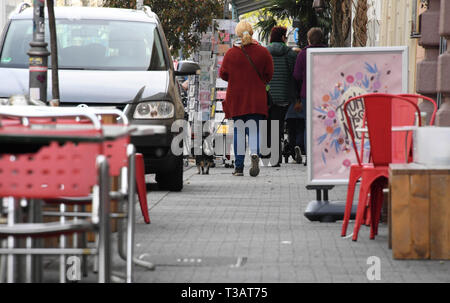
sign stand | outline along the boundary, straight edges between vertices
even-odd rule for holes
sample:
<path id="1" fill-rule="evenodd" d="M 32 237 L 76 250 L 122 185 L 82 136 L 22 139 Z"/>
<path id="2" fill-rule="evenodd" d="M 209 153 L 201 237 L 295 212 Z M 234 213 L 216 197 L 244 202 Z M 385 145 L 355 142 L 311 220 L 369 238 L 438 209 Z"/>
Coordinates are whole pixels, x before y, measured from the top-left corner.
<path id="1" fill-rule="evenodd" d="M 343 220 L 345 209 L 346 201 L 334 201 L 330 202 L 328 198 L 328 191 L 334 188 L 334 185 L 307 185 L 306 188 L 308 190 L 316 190 L 316 200 L 311 201 L 306 208 L 304 213 L 305 217 L 311 221 L 319 221 L 323 223 L 328 223 L 335 222 L 338 220 Z M 356 216 L 357 205 L 353 205 L 352 208 L 350 219 L 354 220 Z"/>
<path id="2" fill-rule="evenodd" d="M 342 106 L 346 100 L 359 95 L 378 92 L 396 94 L 408 91 L 408 47 L 367 47 L 365 48 L 308 48 L 307 53 L 307 128 L 308 182 L 307 190 L 316 190 L 317 199 L 309 203 L 304 214 L 310 221 L 331 222 L 342 220 L 345 212 L 345 202 L 339 201 L 329 202 L 328 193 L 335 185 L 343 185 L 348 183 L 348 175 L 351 164 L 356 162 L 349 136 Z M 362 103 L 354 107 L 351 112 L 353 127 L 360 127 L 363 120 L 364 107 Z M 357 205 L 353 205 L 351 219 L 355 218 Z M 368 152 L 370 146 L 368 145 L 363 147 L 364 153 Z M 328 70 L 332 64 L 333 71 Z"/>

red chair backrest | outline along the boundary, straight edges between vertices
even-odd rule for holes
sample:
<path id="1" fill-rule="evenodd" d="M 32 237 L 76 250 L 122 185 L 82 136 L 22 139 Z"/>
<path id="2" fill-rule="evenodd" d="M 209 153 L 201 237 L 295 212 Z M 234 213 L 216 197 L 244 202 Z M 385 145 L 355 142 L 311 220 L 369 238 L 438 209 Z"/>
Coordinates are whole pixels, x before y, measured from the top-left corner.
<path id="1" fill-rule="evenodd" d="M 125 136 L 115 140 L 105 141 L 102 146 L 102 153 L 108 158 L 110 176 L 116 177 L 120 175 L 121 168 L 128 165 L 127 147 L 130 142 L 130 136 Z M 72 125 L 87 124 L 93 123 L 87 119 L 76 120 L 70 117 L 71 118 L 60 118 L 53 120 L 50 118 L 29 118 L 30 123 L 35 124 L 47 125 L 47 126 L 59 124 L 70 124 Z M 21 124 L 20 119 L 16 118 L 4 118 L 1 120 L 3 128 L 0 128 L 0 132 L 6 133 L 10 132 L 17 133 L 22 132 L 25 134 L 30 131 L 29 128 Z M 86 136 L 101 134 L 101 131 L 93 129 L 78 129 L 76 128 L 72 130 L 68 129 L 67 131 L 55 131 L 50 128 L 43 130 L 36 129 L 32 132 L 37 133 L 41 132 L 51 134 L 52 130 L 55 134 L 59 134 L 66 133 L 64 134 L 74 133 Z M 102 123 L 105 124 L 113 124 L 111 123 Z"/>
<path id="2" fill-rule="evenodd" d="M 109 170 L 110 176 L 116 177 L 120 175 L 121 168 L 128 166 L 128 162 L 127 147 L 130 141 L 130 136 L 126 136 L 110 141 L 105 141 L 103 144 L 103 154 L 107 157 L 109 165 Z"/>
<path id="3" fill-rule="evenodd" d="M 355 129 L 359 127 L 364 128 L 366 125 L 366 118 L 365 111 L 361 120 L 359 114 L 352 113 L 353 122 L 350 118 L 348 110 L 348 106 L 352 106 L 352 102 L 356 103 L 353 106 L 355 108 L 362 108 L 364 111 L 364 104 L 360 96 L 356 96 L 349 99 L 344 103 L 343 108 L 344 113 L 346 118 L 346 123 L 345 127 L 347 128 L 352 140 L 353 147 L 358 164 L 361 165 L 364 160 L 364 158 L 366 147 L 365 141 L 368 137 L 367 133 L 358 133 L 360 148 L 359 154 L 357 149 L 356 136 Z M 368 160 L 370 162 L 370 156 Z"/>
<path id="4" fill-rule="evenodd" d="M 86 196 L 90 194 L 93 186 L 98 183 L 97 177 L 98 175 L 96 161 L 97 157 L 101 152 L 102 147 L 101 143 L 84 143 L 74 144 L 69 142 L 61 146 L 57 142 L 52 142 L 49 146 L 45 146 L 35 153 L 13 155 L 9 154 L 0 154 L 0 197 L 33 198 L 51 199 L 61 197 L 75 197 Z"/>
<path id="5" fill-rule="evenodd" d="M 370 141 L 372 159 L 374 166 L 386 166 L 390 163 L 407 162 L 406 154 L 406 150 L 409 150 L 409 146 L 406 146 L 405 139 L 408 132 L 392 132 L 392 126 L 413 126 L 415 121 L 415 111 L 420 118 L 420 111 L 417 104 L 406 98 L 397 95 L 383 94 L 368 94 L 363 97 L 364 102 L 368 129 Z M 419 118 L 419 126 L 421 125 Z"/>
<path id="6" fill-rule="evenodd" d="M 371 150 L 372 163 L 376 166 L 385 166 L 390 163 L 407 162 L 406 151 L 410 149 L 410 141 L 404 137 L 408 135 L 405 131 L 399 132 L 392 132 L 392 126 L 410 126 L 414 125 L 416 111 L 420 117 L 420 111 L 415 102 L 401 96 L 388 94 L 375 93 L 364 95 L 347 100 L 344 105 L 344 111 L 349 129 L 350 134 L 355 152 L 357 151 L 353 126 L 348 115 L 347 110 L 349 103 L 358 100 L 363 100 L 365 109 L 365 116 L 369 134 Z M 362 158 L 357 154 L 357 162 L 361 165 Z"/>
<path id="7" fill-rule="evenodd" d="M 416 94 L 401 94 L 398 96 L 400 96 L 404 97 L 418 105 L 420 99 L 425 102 L 425 101 L 430 103 L 433 108 L 432 114 L 430 119 L 426 119 L 428 120 L 428 125 L 434 125 L 437 109 L 438 109 L 436 101 L 431 98 L 422 95 Z"/>

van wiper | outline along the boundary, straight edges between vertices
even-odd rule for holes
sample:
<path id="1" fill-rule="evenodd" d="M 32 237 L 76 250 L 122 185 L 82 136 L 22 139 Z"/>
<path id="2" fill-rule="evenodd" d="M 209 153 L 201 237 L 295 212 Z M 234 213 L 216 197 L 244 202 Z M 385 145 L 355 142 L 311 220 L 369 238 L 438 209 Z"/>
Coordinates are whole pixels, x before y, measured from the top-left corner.
<path id="1" fill-rule="evenodd" d="M 88 70 L 87 68 L 77 67 L 60 67 L 57 69 L 64 70 Z"/>

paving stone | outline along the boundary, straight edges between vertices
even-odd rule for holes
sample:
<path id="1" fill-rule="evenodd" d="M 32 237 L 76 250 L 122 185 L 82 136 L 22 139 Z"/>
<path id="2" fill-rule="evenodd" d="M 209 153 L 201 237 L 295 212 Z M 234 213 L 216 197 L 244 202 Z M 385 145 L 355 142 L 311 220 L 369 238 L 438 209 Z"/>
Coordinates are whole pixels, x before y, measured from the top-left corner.
<path id="1" fill-rule="evenodd" d="M 185 184 L 183 192 L 149 191 L 151 225 L 144 224 L 139 209 L 136 209 L 136 256 L 144 255 L 144 260 L 156 262 L 156 269 L 152 272 L 136 266 L 135 277 L 137 282 L 194 282 L 205 283 L 209 282 L 226 283 L 245 282 L 369 282 L 366 275 L 368 268 L 367 257 L 378 256 L 381 262 L 381 282 L 450 282 L 450 262 L 424 260 L 408 261 L 392 260 L 392 251 L 388 249 L 387 240 L 388 229 L 386 224 L 381 224 L 379 234 L 375 240 L 369 240 L 369 227 L 362 226 L 357 243 L 340 236 L 341 222 L 329 223 L 310 222 L 303 214 L 308 202 L 315 199 L 315 192 L 305 190 L 307 178 L 306 166 L 293 164 L 282 164 L 279 169 L 262 167 L 259 176 L 255 178 L 248 176 L 248 165 L 243 177 L 231 176 L 232 169 L 218 167 L 210 169 L 210 175 L 197 175 L 195 166 L 185 171 Z M 202 258 L 206 261 L 200 265 L 181 265 L 164 260 L 168 258 Z M 346 200 L 346 186 L 336 186 L 329 194 L 331 200 Z M 122 270 L 125 262 L 114 257 L 115 270 Z M 352 221 L 348 229 L 348 235 L 352 233 L 353 225 Z M 148 180 L 155 180 L 150 174 Z"/>
<path id="2" fill-rule="evenodd" d="M 306 190 L 306 167 L 294 164 L 282 164 L 280 169 L 262 167 L 259 177 L 253 178 L 244 170 L 245 177 L 233 177 L 230 169 L 218 167 L 211 169 L 208 176 L 195 174 L 195 168 L 185 171 L 185 177 L 188 182 L 181 193 L 149 192 L 151 225 L 137 224 L 136 241 L 142 243 L 138 251 L 154 255 L 194 254 L 201 257 L 248 257 L 247 262 L 240 267 L 232 269 L 219 262 L 211 262 L 206 266 L 158 266 L 154 272 L 146 272 L 138 268 L 140 281 L 145 282 L 349 282 L 369 282 L 366 275 L 368 257 L 375 256 L 381 258 L 381 282 L 449 282 L 450 262 L 428 261 L 400 261 L 392 259 L 392 253 L 387 246 L 387 224 L 381 224 L 379 234 L 375 240 L 369 240 L 369 228 L 362 226 L 357 243 L 340 237 L 341 222 L 331 223 L 310 222 L 302 214 L 309 201 L 315 199 L 315 192 Z M 336 186 L 330 193 L 330 200 L 345 200 L 346 186 Z M 353 226 L 352 222 L 348 229 L 348 234 L 352 233 Z"/>

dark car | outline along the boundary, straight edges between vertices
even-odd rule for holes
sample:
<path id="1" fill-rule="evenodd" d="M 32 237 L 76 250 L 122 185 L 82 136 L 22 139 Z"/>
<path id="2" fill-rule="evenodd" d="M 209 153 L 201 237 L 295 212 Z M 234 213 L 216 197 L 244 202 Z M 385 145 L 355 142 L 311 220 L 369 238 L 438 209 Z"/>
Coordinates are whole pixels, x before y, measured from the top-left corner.
<path id="1" fill-rule="evenodd" d="M 185 113 L 176 76 L 194 74 L 200 69 L 197 63 L 185 62 L 179 71 L 175 71 L 167 42 L 158 18 L 147 6 L 142 10 L 135 10 L 108 8 L 67 7 L 55 7 L 57 33 L 61 106 L 72 106 L 84 104 L 90 107 L 112 107 L 122 109 L 130 120 L 131 124 L 139 127 L 139 131 L 131 137 L 137 151 L 144 155 L 146 173 L 156 173 L 156 179 L 161 188 L 177 191 L 183 188 L 183 155 L 175 156 L 171 151 L 172 138 L 177 134 L 171 132 L 171 124 L 178 119 L 184 119 Z M 0 98 L 7 98 L 13 95 L 28 94 L 29 73 L 28 68 L 28 51 L 33 32 L 32 9 L 28 8 L 12 16 L 5 29 L 1 38 L 0 69 Z M 48 96 L 51 96 L 51 72 L 48 71 Z M 135 97 L 142 88 L 142 94 L 140 98 Z"/>

